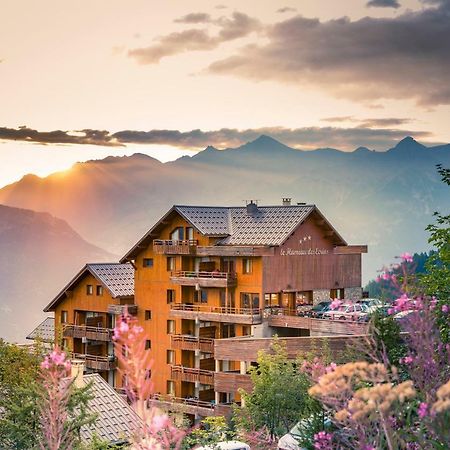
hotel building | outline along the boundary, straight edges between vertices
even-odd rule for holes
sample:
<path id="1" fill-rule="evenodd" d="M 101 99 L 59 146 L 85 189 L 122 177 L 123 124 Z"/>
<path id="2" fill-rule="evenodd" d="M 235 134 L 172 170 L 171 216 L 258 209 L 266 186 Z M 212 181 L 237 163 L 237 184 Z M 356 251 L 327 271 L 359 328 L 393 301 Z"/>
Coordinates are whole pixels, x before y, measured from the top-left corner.
<path id="1" fill-rule="evenodd" d="M 345 336 L 364 333 L 365 325 L 340 321 L 320 320 L 298 316 L 299 310 L 329 298 L 356 299 L 361 298 L 361 254 L 367 252 L 366 246 L 348 244 L 315 206 L 303 204 L 291 205 L 290 199 L 283 199 L 283 206 L 259 206 L 252 201 L 245 207 L 174 206 L 127 252 L 118 264 L 87 264 L 44 310 L 55 312 L 56 333 L 61 333 L 67 347 L 78 358 L 85 358 L 87 369 L 98 372 L 115 387 L 120 388 L 123 380 L 117 374 L 111 339 L 111 329 L 125 304 L 143 327 L 148 337 L 146 346 L 153 356 L 152 378 L 155 390 L 154 403 L 195 416 L 227 414 L 229 403 L 240 401 L 239 388 L 251 389 L 250 378 L 246 373 L 250 365 L 255 363 L 258 349 L 268 349 L 275 334 L 285 341 L 289 354 L 295 357 L 300 350 L 308 351 L 326 334 L 332 351 L 343 349 Z"/>

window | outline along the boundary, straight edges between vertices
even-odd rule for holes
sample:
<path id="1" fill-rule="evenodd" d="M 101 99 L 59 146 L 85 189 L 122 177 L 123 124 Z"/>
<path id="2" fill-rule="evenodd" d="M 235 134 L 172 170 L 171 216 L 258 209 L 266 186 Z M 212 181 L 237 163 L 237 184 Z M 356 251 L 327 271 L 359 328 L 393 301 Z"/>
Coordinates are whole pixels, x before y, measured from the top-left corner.
<path id="1" fill-rule="evenodd" d="M 242 261 L 242 270 L 243 274 L 251 274 L 253 269 L 253 263 L 252 259 L 246 258 L 245 257 Z"/>
<path id="2" fill-rule="evenodd" d="M 219 297 L 220 295 L 220 305 L 222 308 L 226 306 L 226 294 L 225 290 L 220 290 Z"/>
<path id="3" fill-rule="evenodd" d="M 65 310 L 61 311 L 61 323 L 64 324 L 68 322 L 68 311 L 63 311 Z"/>
<path id="4" fill-rule="evenodd" d="M 93 285 L 86 285 L 86 295 L 93 295 Z"/>
<path id="5" fill-rule="evenodd" d="M 62 349 L 64 350 L 68 350 L 68 340 L 67 338 L 63 338 L 62 341 Z"/>
<path id="6" fill-rule="evenodd" d="M 208 299 L 208 294 L 207 290 L 203 290 L 203 288 L 200 292 L 200 299 L 201 303 L 207 303 Z"/>
<path id="7" fill-rule="evenodd" d="M 167 304 L 169 304 L 175 302 L 175 295 L 176 291 L 172 289 L 168 289 L 166 295 L 167 300 Z"/>
<path id="8" fill-rule="evenodd" d="M 330 298 L 333 299 L 344 299 L 344 289 L 334 289 L 330 290 Z"/>
<path id="9" fill-rule="evenodd" d="M 177 227 L 171 232 L 170 236 L 171 240 L 184 240 L 184 228 L 182 227 Z"/>
<path id="10" fill-rule="evenodd" d="M 269 293 L 264 295 L 265 303 L 265 307 L 274 307 L 279 306 L 279 298 L 278 293 Z"/>
<path id="11" fill-rule="evenodd" d="M 151 349 L 151 340 L 146 340 L 145 343 L 145 349 L 147 350 Z"/>
<path id="12" fill-rule="evenodd" d="M 194 231 L 192 227 L 186 227 L 185 232 L 186 230 L 186 239 L 189 240 L 193 240 L 194 238 Z"/>
<path id="13" fill-rule="evenodd" d="M 243 336 L 247 336 L 251 335 L 251 326 L 247 326 L 246 325 L 242 326 L 242 334 Z"/>
<path id="14" fill-rule="evenodd" d="M 240 307 L 242 308 L 249 309 L 259 309 L 259 294 L 255 293 L 241 293 L 241 303 Z"/>
<path id="15" fill-rule="evenodd" d="M 175 334 L 175 321 L 173 320 L 167 320 L 167 334 Z"/>
<path id="16" fill-rule="evenodd" d="M 143 258 L 143 267 L 148 268 L 152 268 L 153 266 L 153 258 Z"/>
<path id="17" fill-rule="evenodd" d="M 173 350 L 167 350 L 166 359 L 167 364 L 175 364 L 175 351 Z"/>
<path id="18" fill-rule="evenodd" d="M 175 265 L 176 261 L 175 257 L 170 257 L 172 256 L 168 257 L 167 258 L 166 263 L 166 267 L 167 271 L 174 271 L 175 269 Z"/>
<path id="19" fill-rule="evenodd" d="M 145 310 L 145 320 L 151 320 L 152 318 L 152 311 L 150 310 Z"/>
<path id="20" fill-rule="evenodd" d="M 174 381 L 168 380 L 167 383 L 167 394 L 170 395 L 175 395 L 175 385 Z"/>
<path id="21" fill-rule="evenodd" d="M 103 294 L 103 286 L 99 285 L 97 285 L 96 288 L 96 295 L 98 296 L 102 296 Z"/>

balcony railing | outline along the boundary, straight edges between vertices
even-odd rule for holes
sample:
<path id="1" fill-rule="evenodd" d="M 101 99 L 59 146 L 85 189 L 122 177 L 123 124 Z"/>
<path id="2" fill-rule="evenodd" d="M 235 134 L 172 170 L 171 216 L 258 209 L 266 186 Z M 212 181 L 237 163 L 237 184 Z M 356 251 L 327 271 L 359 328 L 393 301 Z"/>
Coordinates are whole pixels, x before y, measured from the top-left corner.
<path id="1" fill-rule="evenodd" d="M 72 352 L 70 357 L 73 359 L 80 359 L 85 361 L 86 367 L 93 370 L 102 371 L 112 370 L 116 368 L 117 362 L 115 356 L 100 356 L 87 354 L 77 353 Z"/>
<path id="2" fill-rule="evenodd" d="M 89 340 L 100 341 L 108 342 L 112 340 L 113 330 L 108 328 L 96 327 L 81 325 L 66 324 L 63 329 L 63 337 L 81 338 L 85 338 Z"/>
<path id="3" fill-rule="evenodd" d="M 198 285 L 202 287 L 226 287 L 235 286 L 237 282 L 237 278 L 235 273 L 214 271 L 210 272 L 198 271 L 173 271 L 171 274 L 171 282 L 181 285 L 192 286 Z"/>
<path id="4" fill-rule="evenodd" d="M 246 308 L 220 307 L 204 305 L 198 305 L 182 303 L 173 303 L 171 306 L 171 316 L 189 319 L 197 319 L 207 321 L 248 324 L 254 324 L 261 323 L 262 318 L 260 309 Z"/>
<path id="5" fill-rule="evenodd" d="M 214 372 L 212 371 L 194 368 L 190 368 L 179 365 L 171 365 L 171 379 L 177 381 L 198 382 L 202 384 L 214 385 Z"/>
<path id="6" fill-rule="evenodd" d="M 125 311 L 126 309 L 129 315 L 137 315 L 138 307 L 137 305 L 131 304 L 127 304 L 125 305 L 108 305 L 108 312 L 109 314 L 120 315 L 124 315 Z"/>
<path id="7" fill-rule="evenodd" d="M 153 240 L 153 249 L 156 254 L 167 254 L 184 255 L 188 255 L 195 254 L 196 247 L 199 241 L 196 240 Z"/>
<path id="8" fill-rule="evenodd" d="M 253 389 L 253 384 L 250 375 L 244 374 L 237 372 L 215 372 L 214 381 L 214 390 L 220 392 L 227 392 L 231 393 L 240 391 L 238 389 L 243 389 L 247 392 L 251 392 Z"/>
<path id="9" fill-rule="evenodd" d="M 209 402 L 191 398 L 181 398 L 168 395 L 155 394 L 150 398 L 150 403 L 162 409 L 189 414 L 204 416 L 219 415 L 224 416 L 228 416 L 231 414 L 232 410 L 231 404 L 217 404 L 213 401 Z"/>
<path id="10" fill-rule="evenodd" d="M 171 335 L 171 345 L 172 349 L 191 350 L 199 350 L 206 353 L 214 353 L 214 339 L 210 338 L 205 338 L 197 337 L 186 335 Z"/>

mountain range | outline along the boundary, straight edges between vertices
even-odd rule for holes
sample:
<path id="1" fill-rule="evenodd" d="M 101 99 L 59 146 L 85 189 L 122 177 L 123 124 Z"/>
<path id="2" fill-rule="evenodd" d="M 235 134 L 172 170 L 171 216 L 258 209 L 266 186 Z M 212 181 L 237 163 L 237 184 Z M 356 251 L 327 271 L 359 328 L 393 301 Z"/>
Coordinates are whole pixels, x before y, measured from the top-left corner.
<path id="1" fill-rule="evenodd" d="M 104 261 L 113 260 L 118 257 L 87 242 L 64 221 L 56 218 L 47 213 L 42 213 L 0 205 L 0 337 L 12 341 L 23 342 L 24 338 L 45 317 L 42 311 L 43 307 L 62 289 L 67 282 L 82 266 L 87 261 Z"/>
<path id="2" fill-rule="evenodd" d="M 408 136 L 386 152 L 376 152 L 362 146 L 350 153 L 328 148 L 306 151 L 291 148 L 267 136 L 263 136 L 240 147 L 220 150 L 210 146 L 193 156 L 166 163 L 142 154 L 125 157 L 113 157 L 76 164 L 69 172 L 55 173 L 43 179 L 29 174 L 17 182 L 0 189 L 0 204 L 45 212 L 65 220 L 86 240 L 116 255 L 124 254 L 173 204 L 244 206 L 246 200 L 258 200 L 260 204 L 281 204 L 281 197 L 292 197 L 294 202 L 315 203 L 350 244 L 369 244 L 369 253 L 363 259 L 365 281 L 374 277 L 376 270 L 404 251 L 417 252 L 429 250 L 425 226 L 433 221 L 433 211 L 449 211 L 449 188 L 441 181 L 436 169 L 436 163 L 450 168 L 450 145 L 426 147 Z M 52 292 L 61 287 L 54 279 Z M 64 265 L 68 264 L 68 258 L 64 256 Z"/>

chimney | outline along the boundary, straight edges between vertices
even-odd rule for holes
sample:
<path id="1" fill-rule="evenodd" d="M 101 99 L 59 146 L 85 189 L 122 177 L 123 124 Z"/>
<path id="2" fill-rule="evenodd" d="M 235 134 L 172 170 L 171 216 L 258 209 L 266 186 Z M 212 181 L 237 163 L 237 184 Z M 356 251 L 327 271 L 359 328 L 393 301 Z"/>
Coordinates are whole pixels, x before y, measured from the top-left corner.
<path id="1" fill-rule="evenodd" d="M 249 200 L 251 201 L 246 205 L 248 215 L 252 215 L 256 214 L 258 210 L 257 205 L 253 200 Z"/>
<path id="2" fill-rule="evenodd" d="M 285 206 L 290 206 L 291 204 L 291 200 L 293 199 L 289 198 L 282 198 L 282 205 Z"/>
<path id="3" fill-rule="evenodd" d="M 81 388 L 85 386 L 83 379 L 83 376 L 85 368 L 85 364 L 84 360 L 78 359 L 75 359 L 71 360 L 71 377 L 74 381 L 74 386 L 78 388 Z"/>

